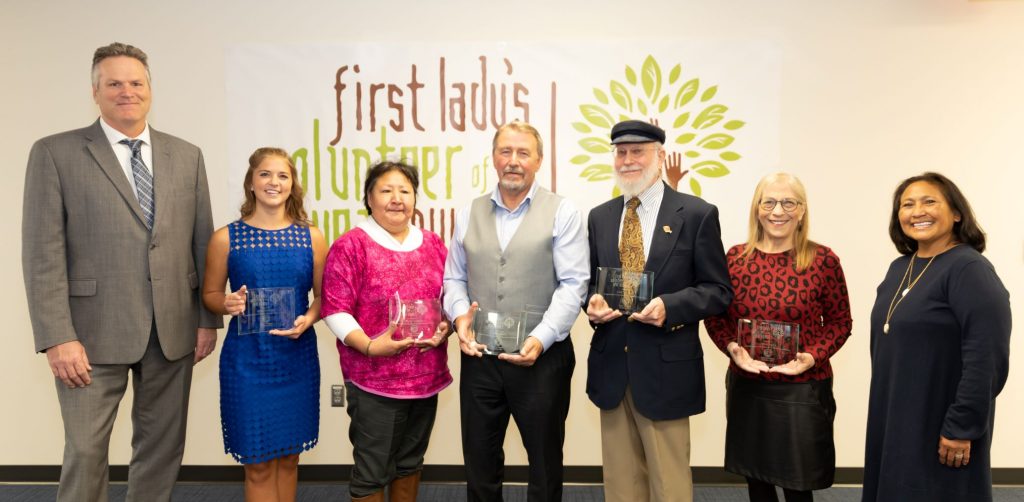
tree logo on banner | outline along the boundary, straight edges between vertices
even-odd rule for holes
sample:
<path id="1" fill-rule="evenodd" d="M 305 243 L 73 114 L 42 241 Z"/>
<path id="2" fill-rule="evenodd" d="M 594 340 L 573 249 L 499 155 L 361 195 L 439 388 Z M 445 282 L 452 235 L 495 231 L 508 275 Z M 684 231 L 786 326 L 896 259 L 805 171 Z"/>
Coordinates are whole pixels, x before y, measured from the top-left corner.
<path id="1" fill-rule="evenodd" d="M 628 64 L 625 69 L 625 83 L 612 79 L 607 90 L 592 88 L 598 104 L 583 104 L 579 108 L 583 120 L 572 123 L 573 128 L 584 136 L 577 142 L 584 152 L 571 158 L 570 163 L 583 167 L 580 177 L 595 182 L 613 179 L 609 141 L 610 129 L 615 123 L 625 120 L 644 120 L 666 129 L 666 159 L 662 167 L 663 178 L 674 188 L 681 191 L 684 178 L 694 195 L 701 196 L 701 182 L 698 177 L 710 179 L 723 177 L 730 173 L 729 166 L 742 156 L 731 148 L 735 140 L 734 133 L 745 125 L 745 121 L 726 118 L 727 106 L 713 101 L 718 90 L 717 84 L 701 89 L 701 81 L 695 77 L 681 83 L 681 65 L 677 64 L 669 71 L 667 82 L 663 80 L 663 73 L 657 61 L 650 54 L 641 65 L 639 74 Z M 669 123 L 661 121 L 663 117 L 671 118 L 671 127 L 664 127 Z"/>

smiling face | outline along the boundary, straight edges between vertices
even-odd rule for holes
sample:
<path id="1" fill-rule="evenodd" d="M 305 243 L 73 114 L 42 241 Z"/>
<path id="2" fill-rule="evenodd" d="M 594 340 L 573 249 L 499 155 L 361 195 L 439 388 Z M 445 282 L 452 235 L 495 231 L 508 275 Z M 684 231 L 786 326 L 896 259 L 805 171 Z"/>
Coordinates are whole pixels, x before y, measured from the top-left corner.
<path id="1" fill-rule="evenodd" d="M 291 194 L 293 181 L 292 172 L 287 160 L 279 156 L 268 156 L 253 170 L 251 180 L 251 189 L 255 197 L 256 205 L 265 208 L 274 208 L 283 207 L 287 202 Z"/>
<path id="2" fill-rule="evenodd" d="M 917 242 L 919 256 L 929 257 L 942 252 L 955 241 L 953 230 L 954 224 L 960 221 L 961 216 L 952 209 L 947 199 L 938 185 L 925 181 L 918 181 L 909 185 L 899 197 L 900 204 L 898 215 L 900 226 L 904 234 Z"/>
<path id="3" fill-rule="evenodd" d="M 763 232 L 763 239 L 774 251 L 784 251 L 792 248 L 794 244 L 794 236 L 805 213 L 803 202 L 789 184 L 783 181 L 776 181 L 765 186 L 758 204 L 758 222 Z M 786 205 L 793 206 L 790 211 L 786 211 Z M 770 209 L 765 209 L 769 206 L 774 206 Z"/>
<path id="4" fill-rule="evenodd" d="M 513 195 L 517 195 L 529 190 L 541 165 L 542 159 L 536 138 L 531 134 L 510 129 L 501 132 L 495 140 L 493 153 L 495 169 L 499 178 L 499 185 L 501 192 Z"/>
<path id="5" fill-rule="evenodd" d="M 385 173 L 377 179 L 367 195 L 367 202 L 371 212 L 371 217 L 383 228 L 394 235 L 404 235 L 407 231 L 415 209 L 415 189 L 409 179 L 400 171 L 396 169 Z"/>
<path id="6" fill-rule="evenodd" d="M 97 64 L 97 81 L 93 88 L 93 97 L 100 110 L 101 115 L 106 123 L 127 136 L 134 138 L 144 130 L 151 102 L 151 92 L 149 79 L 145 66 L 136 58 L 125 56 L 117 56 L 104 59 Z"/>
<path id="7" fill-rule="evenodd" d="M 665 152 L 658 142 L 649 142 L 647 143 L 624 143 L 613 146 L 614 166 L 614 172 L 616 183 L 624 197 L 628 199 L 639 194 L 651 186 L 661 178 L 661 166 L 665 157 Z"/>

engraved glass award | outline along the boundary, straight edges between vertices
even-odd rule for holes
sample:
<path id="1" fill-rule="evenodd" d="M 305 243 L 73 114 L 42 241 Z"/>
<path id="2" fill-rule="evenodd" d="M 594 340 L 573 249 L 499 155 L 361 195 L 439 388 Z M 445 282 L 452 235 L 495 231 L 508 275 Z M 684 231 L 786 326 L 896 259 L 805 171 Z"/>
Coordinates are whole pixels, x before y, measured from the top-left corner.
<path id="1" fill-rule="evenodd" d="M 611 309 L 616 309 L 625 314 L 642 311 L 653 298 L 654 294 L 654 273 L 649 271 L 637 272 L 627 271 L 620 268 L 598 267 L 597 287 L 595 291 L 603 297 Z"/>
<path id="2" fill-rule="evenodd" d="M 273 288 L 258 288 L 248 289 L 246 295 L 246 307 L 244 313 L 238 316 L 238 335 L 244 335 L 266 332 L 272 330 L 285 330 L 293 328 L 296 316 L 295 311 L 295 289 L 290 287 L 275 287 Z"/>
<path id="3" fill-rule="evenodd" d="M 484 345 L 483 353 L 493 355 L 518 352 L 521 348 L 524 337 L 524 328 L 523 324 L 524 312 L 507 313 L 479 310 L 474 314 L 473 325 L 476 343 Z"/>
<path id="4" fill-rule="evenodd" d="M 775 366 L 785 364 L 795 359 L 799 348 L 799 340 L 800 324 L 767 320 L 761 320 L 739 319 L 737 330 L 737 343 L 746 349 L 753 359 L 762 361 L 771 366 Z"/>
<path id="5" fill-rule="evenodd" d="M 398 326 L 394 335 L 394 339 L 412 338 L 416 340 L 428 339 L 434 336 L 436 329 L 443 319 L 441 304 L 438 299 L 402 299 L 397 292 L 389 299 L 388 305 L 389 311 L 389 321 Z"/>

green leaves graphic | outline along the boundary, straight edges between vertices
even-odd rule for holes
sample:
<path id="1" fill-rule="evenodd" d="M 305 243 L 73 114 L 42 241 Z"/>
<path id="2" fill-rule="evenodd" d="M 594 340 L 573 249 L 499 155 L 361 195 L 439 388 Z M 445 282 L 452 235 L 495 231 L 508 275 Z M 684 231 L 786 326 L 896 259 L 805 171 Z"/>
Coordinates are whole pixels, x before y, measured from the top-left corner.
<path id="1" fill-rule="evenodd" d="M 609 130 L 613 123 L 611 115 L 603 109 L 595 105 L 581 105 L 580 110 L 586 120 L 595 126 Z"/>
<path id="2" fill-rule="evenodd" d="M 699 178 L 714 179 L 731 174 L 730 165 L 742 159 L 742 155 L 733 149 L 738 138 L 736 134 L 746 125 L 746 121 L 727 118 L 729 107 L 716 101 L 720 90 L 718 84 L 703 87 L 699 78 L 684 76 L 681 64 L 675 64 L 666 74 L 653 55 L 647 55 L 639 66 L 624 65 L 623 80 L 611 79 L 606 88 L 592 88 L 594 102 L 579 105 L 580 120 L 571 123 L 574 130 L 580 134 L 577 144 L 581 150 L 569 162 L 581 168 L 580 176 L 589 181 L 599 182 L 612 179 L 611 147 L 608 141 L 611 127 L 617 122 L 627 120 L 645 120 L 665 128 L 668 135 L 666 146 L 669 154 L 663 168 L 677 190 L 683 190 L 682 178 L 687 178 L 688 190 L 699 197 L 703 189 Z"/>
<path id="3" fill-rule="evenodd" d="M 604 139 L 595 137 L 587 137 L 580 140 L 580 145 L 588 152 L 598 154 L 602 154 L 611 153 L 612 149 L 608 141 Z"/>
<path id="4" fill-rule="evenodd" d="M 622 84 L 616 81 L 612 80 L 609 87 L 614 100 L 620 107 L 629 111 L 632 111 L 632 96 L 626 87 Z"/>
<path id="5" fill-rule="evenodd" d="M 694 96 L 699 88 L 699 79 L 695 78 L 685 83 L 677 92 L 674 101 L 675 108 L 679 109 L 686 105 Z"/>
<path id="6" fill-rule="evenodd" d="M 652 103 L 657 101 L 661 90 L 661 72 L 660 67 L 654 58 L 649 55 L 643 63 L 641 72 L 643 88 L 647 97 Z"/>
<path id="7" fill-rule="evenodd" d="M 712 126 L 716 124 L 724 118 L 724 112 L 728 110 L 726 106 L 714 104 L 704 109 L 694 120 L 693 127 L 697 129 L 704 129 Z"/>
<path id="8" fill-rule="evenodd" d="M 735 140 L 732 136 L 722 133 L 714 133 L 700 140 L 697 144 L 702 147 L 709 149 L 720 149 L 730 145 Z"/>

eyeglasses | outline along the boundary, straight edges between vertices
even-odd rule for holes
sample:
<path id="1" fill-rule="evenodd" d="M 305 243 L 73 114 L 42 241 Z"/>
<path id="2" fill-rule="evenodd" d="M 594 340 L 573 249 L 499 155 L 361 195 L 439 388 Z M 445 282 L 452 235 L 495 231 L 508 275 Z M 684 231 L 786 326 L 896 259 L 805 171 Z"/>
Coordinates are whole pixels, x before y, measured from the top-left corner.
<path id="1" fill-rule="evenodd" d="M 613 152 L 616 158 L 624 159 L 629 155 L 635 158 L 643 156 L 647 151 L 656 150 L 660 147 L 624 146 L 614 147 Z"/>
<path id="2" fill-rule="evenodd" d="M 773 211 L 777 204 L 781 204 L 783 211 L 788 213 L 796 210 L 798 206 L 802 204 L 802 202 L 792 199 L 787 198 L 787 199 L 778 200 L 772 199 L 766 199 L 762 200 L 759 206 L 763 211 L 769 212 Z"/>

